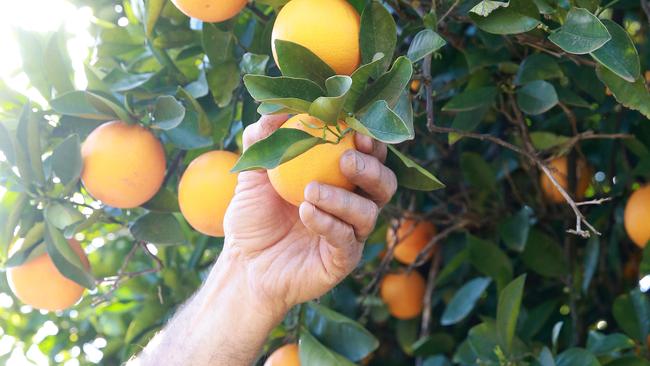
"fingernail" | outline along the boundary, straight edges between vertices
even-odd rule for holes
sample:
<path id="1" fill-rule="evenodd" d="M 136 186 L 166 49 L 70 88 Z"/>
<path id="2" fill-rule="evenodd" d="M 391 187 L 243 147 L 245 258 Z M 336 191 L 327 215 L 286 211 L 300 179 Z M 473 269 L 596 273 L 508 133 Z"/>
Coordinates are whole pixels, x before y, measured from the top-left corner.
<path id="1" fill-rule="evenodd" d="M 330 191 L 326 186 L 322 184 L 318 184 L 319 194 L 318 200 L 321 201 L 327 200 L 330 196 Z"/>
<path id="2" fill-rule="evenodd" d="M 360 172 L 365 169 L 365 162 L 363 158 L 361 157 L 359 153 L 354 152 L 355 165 L 355 169 L 357 173 Z"/>
<path id="3" fill-rule="evenodd" d="M 310 202 L 318 202 L 320 198 L 320 191 L 319 184 L 316 182 L 310 182 L 306 187 L 304 193 L 305 199 Z"/>

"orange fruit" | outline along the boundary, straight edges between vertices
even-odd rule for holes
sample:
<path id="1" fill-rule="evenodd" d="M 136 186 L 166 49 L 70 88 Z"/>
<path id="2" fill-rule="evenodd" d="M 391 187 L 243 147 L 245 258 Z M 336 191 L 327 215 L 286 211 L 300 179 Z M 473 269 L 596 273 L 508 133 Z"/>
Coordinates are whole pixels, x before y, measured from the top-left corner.
<path id="1" fill-rule="evenodd" d="M 47 253 L 44 253 L 19 266 L 7 269 L 7 280 L 14 295 L 23 302 L 37 309 L 52 311 L 64 310 L 72 306 L 81 299 L 84 288 L 61 274 Z M 87 256 L 77 241 L 69 240 L 68 242 L 73 250 L 78 256 L 86 269 L 90 268 Z"/>
<path id="2" fill-rule="evenodd" d="M 576 173 L 576 194 L 571 195 L 578 199 L 582 199 L 591 181 L 592 170 L 583 159 L 578 159 L 576 163 L 577 172 Z M 569 187 L 568 176 L 568 159 L 563 156 L 552 160 L 548 165 L 553 175 L 561 186 L 567 191 Z M 540 174 L 540 183 L 543 193 L 552 203 L 563 203 L 565 201 L 559 190 L 557 190 L 552 181 L 542 171 Z"/>
<path id="3" fill-rule="evenodd" d="M 650 82 L 650 70 L 649 70 L 645 72 L 645 78 L 646 82 Z"/>
<path id="4" fill-rule="evenodd" d="M 226 210 L 234 195 L 238 174 L 229 172 L 238 160 L 238 155 L 228 151 L 211 151 L 201 155 L 192 161 L 182 176 L 179 184 L 178 193 L 179 204 L 182 214 L 193 228 L 206 235 L 215 236 L 224 236 L 223 222 Z"/>
<path id="5" fill-rule="evenodd" d="M 282 164 L 275 168 L 267 171 L 271 183 L 279 195 L 288 202 L 296 206 L 304 201 L 304 190 L 309 183 L 315 181 L 349 190 L 353 190 L 355 186 L 347 180 L 341 171 L 339 163 L 341 157 L 348 149 L 355 149 L 353 133 L 349 133 L 337 144 L 322 144 L 315 146 L 297 157 Z M 322 129 L 313 127 L 323 127 L 324 123 L 318 119 L 305 114 L 301 114 L 290 118 L 280 128 L 293 128 L 302 130 L 314 136 L 323 137 Z M 325 137 L 329 141 L 336 142 L 336 137 L 328 130 Z M 348 127 L 340 123 L 342 130 Z"/>
<path id="6" fill-rule="evenodd" d="M 418 255 L 428 243 L 437 233 L 436 227 L 432 223 L 424 221 L 417 221 L 410 219 L 402 219 L 397 231 L 397 245 L 394 251 L 394 257 L 400 262 L 406 264 L 410 264 L 414 263 Z M 392 245 L 395 241 L 394 233 L 391 227 L 389 227 L 386 234 L 386 239 L 387 245 Z M 433 250 L 429 255 L 429 259 L 433 253 Z"/>
<path id="7" fill-rule="evenodd" d="M 299 44 L 311 51 L 331 67 L 337 74 L 348 75 L 352 74 L 360 64 L 359 34 L 360 30 L 360 17 L 356 10 L 345 0 L 292 0 L 281 9 L 275 21 L 272 33 L 272 52 L 277 65 L 278 60 L 275 48 L 275 39 L 288 41 Z"/>
<path id="8" fill-rule="evenodd" d="M 425 280 L 418 272 L 413 271 L 408 274 L 404 273 L 388 274 L 384 277 L 380 286 L 380 296 L 388 307 L 389 313 L 395 317 L 404 320 L 414 318 L 421 314 L 423 307 L 423 299 L 425 291 Z"/>
<path id="9" fill-rule="evenodd" d="M 247 4 L 247 0 L 171 0 L 179 10 L 188 16 L 198 19 L 205 22 L 220 22 L 231 18 L 237 15 Z"/>
<path id="10" fill-rule="evenodd" d="M 264 366 L 300 366 L 299 352 L 299 348 L 297 344 L 288 344 L 281 347 L 274 351 L 264 364 Z"/>
<path id="11" fill-rule="evenodd" d="M 635 244 L 643 249 L 650 239 L 650 183 L 632 193 L 627 202 L 624 214 L 624 223 L 628 235 Z"/>
<path id="12" fill-rule="evenodd" d="M 148 129 L 136 124 L 130 125 L 120 121 L 114 121 L 103 124 L 94 130 L 87 138 L 82 147 L 83 169 L 81 178 L 86 189 L 92 196 L 110 206 L 121 208 L 134 208 L 148 201 L 158 192 L 164 180 L 166 163 L 165 154 L 162 144 Z"/>
<path id="13" fill-rule="evenodd" d="M 412 80 L 410 85 L 410 89 L 412 93 L 416 93 L 420 90 L 421 82 L 419 79 L 414 79 L 416 80 Z"/>

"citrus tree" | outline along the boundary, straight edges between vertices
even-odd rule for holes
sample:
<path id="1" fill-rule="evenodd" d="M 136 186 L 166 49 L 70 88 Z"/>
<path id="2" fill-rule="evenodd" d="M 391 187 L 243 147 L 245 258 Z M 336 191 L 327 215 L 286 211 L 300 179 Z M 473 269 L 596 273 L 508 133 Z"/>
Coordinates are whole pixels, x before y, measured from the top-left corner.
<path id="1" fill-rule="evenodd" d="M 238 171 L 265 169 L 278 195 L 293 205 L 300 205 L 306 184 L 315 180 L 354 190 L 338 169 L 339 156 L 354 146 L 353 134 L 363 134 L 388 144 L 387 165 L 396 173 L 400 187 L 368 241 L 358 270 L 324 297 L 296 307 L 272 333 L 257 362 L 268 365 L 580 365 L 650 365 L 650 244 L 650 76 L 650 2 L 643 0 L 439 0 L 429 1 L 303 0 L 73 0 L 74 4 L 91 8 L 95 17 L 91 31 L 96 40 L 83 67 L 87 88 L 75 90 L 64 30 L 46 35 L 15 29 L 25 71 L 39 103 L 0 84 L 0 176 L 3 187 L 0 208 L 0 262 L 7 275 L 0 277 L 0 359 L 3 364 L 20 353 L 54 363 L 119 365 L 135 355 L 200 285 L 223 245 L 223 216 L 236 187 Z M 242 130 L 264 114 L 293 114 L 281 129 L 243 151 Z"/>

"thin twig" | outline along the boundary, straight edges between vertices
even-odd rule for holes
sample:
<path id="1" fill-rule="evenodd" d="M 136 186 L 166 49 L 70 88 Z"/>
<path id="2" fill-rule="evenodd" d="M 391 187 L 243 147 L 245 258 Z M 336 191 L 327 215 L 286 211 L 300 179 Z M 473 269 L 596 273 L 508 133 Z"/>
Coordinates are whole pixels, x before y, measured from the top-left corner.
<path id="1" fill-rule="evenodd" d="M 648 18 L 648 22 L 650 22 L 650 1 L 642 0 L 640 0 L 641 6 L 647 17 Z"/>
<path id="2" fill-rule="evenodd" d="M 423 308 L 420 335 L 420 339 L 424 338 L 430 335 L 431 323 L 432 307 L 431 303 L 436 284 L 437 275 L 439 271 L 441 262 L 441 255 L 439 254 L 434 255 L 427 279 L 427 284 L 423 300 Z M 422 357 L 418 357 L 415 365 L 422 366 L 424 361 Z"/>
<path id="3" fill-rule="evenodd" d="M 461 219 L 451 226 L 445 229 L 433 237 L 422 249 L 416 258 L 416 260 L 410 265 L 408 269 L 409 271 L 426 263 L 430 255 L 440 241 L 446 238 L 451 234 L 455 232 L 465 228 L 471 225 L 472 221 L 468 219 Z"/>

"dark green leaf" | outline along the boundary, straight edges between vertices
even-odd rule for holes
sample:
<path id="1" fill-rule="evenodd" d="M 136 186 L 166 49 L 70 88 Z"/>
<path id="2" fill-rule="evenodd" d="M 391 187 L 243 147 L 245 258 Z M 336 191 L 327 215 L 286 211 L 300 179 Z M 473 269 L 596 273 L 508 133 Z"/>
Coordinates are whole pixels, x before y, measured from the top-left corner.
<path id="1" fill-rule="evenodd" d="M 379 345 L 379 341 L 367 330 L 357 322 L 316 303 L 311 302 L 307 304 L 304 315 L 304 324 L 315 337 L 326 346 L 353 361 L 359 361 L 375 350 Z"/>
<path id="2" fill-rule="evenodd" d="M 307 151 L 317 145 L 325 143 L 322 138 L 313 136 L 308 133 L 301 130 L 290 128 L 282 128 L 277 130 L 268 137 L 257 142 L 248 148 L 240 158 L 231 171 L 236 172 L 258 169 L 272 169 L 283 163 L 288 161 Z"/>
<path id="3" fill-rule="evenodd" d="M 70 226 L 78 223 L 84 220 L 85 216 L 69 203 L 66 203 L 53 201 L 46 206 L 44 210 L 44 215 L 46 218 L 48 223 L 55 227 L 56 229 L 63 230 Z"/>
<path id="4" fill-rule="evenodd" d="M 360 45 L 362 64 L 368 64 L 375 60 L 376 54 L 381 53 L 385 57 L 379 61 L 371 72 L 373 78 L 377 78 L 389 68 L 397 42 L 397 28 L 392 16 L 382 4 L 373 0 L 366 6 L 361 15 L 360 38 Z"/>
<path id="5" fill-rule="evenodd" d="M 566 274 L 568 270 L 568 266 L 564 257 L 562 250 L 555 240 L 537 229 L 532 229 L 529 235 L 525 250 L 522 254 L 521 258 L 525 265 L 532 270 L 544 276 L 551 277 L 560 277 Z"/>
<path id="6" fill-rule="evenodd" d="M 470 184 L 478 189 L 482 189 L 486 188 L 492 192 L 496 191 L 496 175 L 494 171 L 481 155 L 471 152 L 463 152 L 460 158 L 460 167 L 466 181 Z"/>
<path id="7" fill-rule="evenodd" d="M 269 55 L 264 55 L 249 53 L 245 53 L 242 57 L 242 59 L 239 65 L 240 69 L 243 74 L 250 74 L 263 75 L 265 74 L 266 66 L 269 60 Z"/>
<path id="8" fill-rule="evenodd" d="M 629 83 L 604 67 L 598 67 L 596 70 L 598 77 L 611 91 L 617 101 L 626 107 L 638 111 L 647 118 L 650 118 L 650 93 L 647 88 L 643 79 L 641 77 L 633 83 Z"/>
<path id="9" fill-rule="evenodd" d="M 596 331 L 590 331 L 587 341 L 587 349 L 597 356 L 600 356 L 628 349 L 634 347 L 635 343 L 632 339 L 620 333 L 616 333 L 607 335 Z"/>
<path id="10" fill-rule="evenodd" d="M 107 120 L 112 119 L 116 116 L 111 112 L 106 113 L 98 111 L 90 102 L 86 96 L 86 91 L 73 91 L 62 95 L 50 101 L 51 108 L 61 114 L 79 117 L 87 119 Z"/>
<path id="11" fill-rule="evenodd" d="M 211 146 L 213 143 L 211 136 L 204 136 L 199 131 L 199 116 L 197 112 L 193 110 L 186 110 L 185 117 L 181 124 L 175 128 L 164 132 L 165 134 L 169 138 L 172 143 L 179 148 L 185 150 L 191 150 L 199 148 Z"/>
<path id="12" fill-rule="evenodd" d="M 538 361 L 540 365 L 541 366 L 556 366 L 555 361 L 551 352 L 548 348 L 549 347 L 544 347 L 541 351 L 538 357 Z"/>
<path id="13" fill-rule="evenodd" d="M 600 240 L 596 237 L 591 237 L 587 243 L 585 250 L 584 267 L 584 271 L 582 283 L 582 292 L 587 295 L 589 286 L 593 277 L 597 269 L 600 250 Z"/>
<path id="14" fill-rule="evenodd" d="M 535 131 L 530 133 L 530 137 L 534 147 L 541 150 L 547 150 L 563 144 L 567 142 L 571 138 L 564 136 L 558 135 L 551 132 L 543 131 Z"/>
<path id="15" fill-rule="evenodd" d="M 43 66 L 45 72 L 55 90 L 57 95 L 60 95 L 74 90 L 74 86 L 72 82 L 72 69 L 70 61 L 67 54 L 66 43 L 63 36 L 62 29 L 57 32 L 52 34 L 44 51 Z"/>
<path id="16" fill-rule="evenodd" d="M 454 349 L 455 343 L 454 339 L 449 333 L 435 333 L 417 340 L 412 346 L 413 356 L 427 356 L 450 352 Z"/>
<path id="17" fill-rule="evenodd" d="M 467 317 L 475 307 L 477 302 L 483 294 L 491 282 L 491 279 L 483 277 L 479 277 L 472 280 L 463 285 L 455 294 L 449 302 L 442 315 L 441 321 L 441 325 L 446 326 L 455 324 L 461 321 Z"/>
<path id="18" fill-rule="evenodd" d="M 552 84 L 542 80 L 537 80 L 526 84 L 524 86 L 517 90 L 517 102 L 522 111 L 531 115 L 538 115 L 546 112 L 555 106 L 559 102 L 557 94 Z"/>
<path id="19" fill-rule="evenodd" d="M 45 224 L 42 222 L 38 222 L 31 227 L 25 236 L 23 241 L 20 245 L 19 249 L 15 251 L 7 261 L 3 264 L 5 268 L 15 267 L 20 265 L 45 253 L 45 245 L 42 245 L 44 240 Z M 12 251 L 16 250 L 12 247 Z"/>
<path id="20" fill-rule="evenodd" d="M 354 364 L 343 356 L 336 353 L 326 347 L 310 334 L 304 327 L 300 332 L 300 336 L 299 351 L 301 364 L 319 366 L 354 366 Z"/>
<path id="21" fill-rule="evenodd" d="M 409 189 L 424 191 L 430 191 L 440 189 L 446 186 L 441 182 L 430 172 L 399 151 L 394 146 L 388 145 L 389 152 L 386 163 L 396 174 L 399 185 Z"/>
<path id="22" fill-rule="evenodd" d="M 130 231 L 135 239 L 149 243 L 161 245 L 181 245 L 186 244 L 187 240 L 180 224 L 174 215 L 167 213 L 162 213 L 150 212 L 138 218 L 130 227 Z"/>
<path id="23" fill-rule="evenodd" d="M 558 29 L 549 36 L 550 40 L 565 51 L 574 54 L 586 54 L 597 50 L 610 40 L 611 37 L 605 25 L 594 15 L 585 9 L 579 8 L 573 8 L 569 11 L 565 23 Z"/>
<path id="24" fill-rule="evenodd" d="M 318 98 L 324 95 L 324 91 L 315 83 L 306 79 L 302 79 L 285 77 L 270 77 L 250 74 L 243 77 L 244 83 L 247 89 L 253 98 L 259 102 L 264 102 L 284 106 L 297 111 L 307 112 L 312 102 Z"/>
<path id="25" fill-rule="evenodd" d="M 453 111 L 455 112 L 468 111 L 484 107 L 488 107 L 492 105 L 497 95 L 497 91 L 496 87 L 482 87 L 474 89 L 466 90 L 455 96 L 443 106 L 442 111 Z"/>
<path id="26" fill-rule="evenodd" d="M 515 251 L 522 252 L 526 246 L 534 213 L 530 207 L 524 206 L 523 208 L 513 215 L 507 218 L 499 224 L 498 228 L 501 238 L 506 245 L 506 246 Z"/>
<path id="27" fill-rule="evenodd" d="M 352 117 L 347 118 L 346 121 L 349 127 L 365 135 L 371 136 L 377 140 L 387 143 L 392 144 L 400 143 L 413 138 L 411 129 L 406 124 L 388 105 L 384 100 L 378 100 L 370 107 L 366 113 L 361 116 L 360 121 Z"/>
<path id="28" fill-rule="evenodd" d="M 539 17 L 539 11 L 533 2 L 529 0 L 510 0 L 509 6 L 500 8 L 493 11 L 486 17 L 481 16 L 473 13 L 469 15 L 479 28 L 489 33 L 498 34 L 515 34 L 527 32 L 533 29 L 540 24 Z"/>
<path id="29" fill-rule="evenodd" d="M 175 193 L 171 190 L 167 188 L 162 188 L 158 193 L 146 203 L 142 205 L 142 207 L 155 212 L 179 212 L 179 208 L 178 199 Z"/>
<path id="30" fill-rule="evenodd" d="M 473 266 L 480 272 L 490 277 L 496 281 L 499 289 L 503 289 L 513 276 L 513 271 L 512 264 L 506 254 L 497 246 L 489 241 L 483 240 L 471 235 L 467 235 L 467 240 L 469 252 L 469 259 Z"/>
<path id="31" fill-rule="evenodd" d="M 527 57 L 520 65 L 515 78 L 515 85 L 523 85 L 532 81 L 539 80 L 547 80 L 565 77 L 559 66 L 558 62 L 550 56 L 542 53 L 537 53 Z"/>
<path id="32" fill-rule="evenodd" d="M 55 174 L 61 181 L 65 185 L 79 179 L 82 169 L 82 163 L 81 148 L 79 136 L 75 134 L 70 136 L 60 143 L 54 149 L 50 160 L 52 165 L 52 169 Z"/>
<path id="33" fill-rule="evenodd" d="M 413 69 L 411 62 L 405 57 L 401 56 L 395 62 L 390 70 L 384 74 L 365 91 L 359 98 L 355 106 L 355 112 L 363 113 L 373 106 L 376 101 L 385 100 L 389 106 L 394 106 L 403 91 L 411 80 Z"/>
<path id="34" fill-rule="evenodd" d="M 497 335 L 501 346 L 506 355 L 511 354 L 513 340 L 515 335 L 515 331 L 520 310 L 523 293 L 526 277 L 525 273 L 511 282 L 500 292 L 497 309 Z"/>
<path id="35" fill-rule="evenodd" d="M 307 79 L 312 81 L 322 86 L 325 86 L 325 81 L 336 74 L 332 68 L 307 48 L 295 43 L 277 39 L 275 42 L 275 48 L 278 60 L 278 65 L 284 76 L 289 77 Z"/>
<path id="36" fill-rule="evenodd" d="M 240 74 L 236 62 L 232 61 L 228 61 L 218 65 L 214 65 L 214 67 L 208 71 L 207 76 L 208 85 L 214 100 L 217 105 L 222 108 L 230 104 L 233 98 L 233 94 L 239 85 L 240 81 Z"/>
<path id="37" fill-rule="evenodd" d="M 413 64 L 414 63 L 435 52 L 445 45 L 446 41 L 439 35 L 431 29 L 425 29 L 416 34 L 416 35 L 411 42 L 407 54 L 407 56 Z"/>
<path id="38" fill-rule="evenodd" d="M 590 352 L 584 349 L 580 348 L 570 348 L 557 356 L 556 363 L 557 366 L 573 366 L 577 365 L 584 366 L 600 366 L 598 359 Z"/>
<path id="39" fill-rule="evenodd" d="M 635 308 L 630 296 L 627 293 L 619 296 L 614 300 L 612 308 L 612 314 L 620 329 L 624 331 L 626 334 L 634 339 L 641 341 L 642 339 L 639 325 L 640 321 L 635 310 Z"/>
<path id="40" fill-rule="evenodd" d="M 165 130 L 169 130 L 178 126 L 183 120 L 185 116 L 185 109 L 181 103 L 176 100 L 173 96 L 164 95 L 158 97 L 154 106 L 152 126 Z"/>
<path id="41" fill-rule="evenodd" d="M 125 122 L 130 123 L 136 122 L 123 107 L 108 99 L 100 95 L 89 92 L 85 92 L 86 98 L 90 104 L 94 107 L 94 109 L 105 115 L 110 115 L 115 117 L 121 121 Z"/>
<path id="42" fill-rule="evenodd" d="M 349 112 L 354 112 L 355 106 L 359 99 L 366 89 L 368 82 L 372 75 L 373 70 L 377 67 L 378 63 L 384 58 L 384 54 L 379 54 L 371 63 L 362 65 L 351 75 L 352 81 L 352 85 L 348 94 L 345 105 L 345 110 Z"/>
<path id="43" fill-rule="evenodd" d="M 152 37 L 154 28 L 161 14 L 165 4 L 167 0 L 147 0 L 146 3 L 146 7 L 145 11 L 146 15 L 145 28 L 145 32 L 148 37 Z"/>
<path id="44" fill-rule="evenodd" d="M 198 101 L 188 91 L 181 87 L 177 87 L 176 98 L 186 101 L 186 118 L 190 115 L 190 121 L 196 123 L 197 129 L 196 129 L 199 134 L 206 137 L 212 135 L 212 125 L 206 112 Z M 178 127 L 184 127 L 185 123 L 183 123 Z"/>
<path id="45" fill-rule="evenodd" d="M 236 40 L 234 34 L 231 32 L 221 30 L 214 24 L 204 22 L 202 32 L 202 45 L 208 58 L 213 66 L 218 65 L 231 59 Z"/>
<path id="46" fill-rule="evenodd" d="M 602 19 L 603 23 L 612 37 L 610 41 L 606 43 L 597 50 L 591 53 L 592 57 L 604 66 L 628 82 L 632 83 L 640 77 L 640 62 L 637 50 L 627 31 L 615 22 L 608 19 Z"/>

